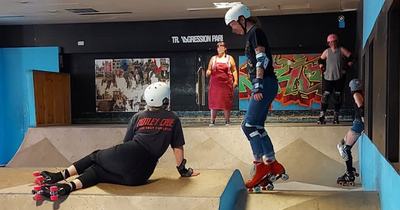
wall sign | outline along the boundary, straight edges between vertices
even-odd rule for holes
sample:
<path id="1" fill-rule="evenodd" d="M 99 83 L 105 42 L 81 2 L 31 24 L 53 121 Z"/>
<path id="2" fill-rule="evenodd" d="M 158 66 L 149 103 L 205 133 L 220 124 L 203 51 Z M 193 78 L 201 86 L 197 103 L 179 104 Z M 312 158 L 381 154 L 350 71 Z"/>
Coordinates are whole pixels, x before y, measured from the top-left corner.
<path id="1" fill-rule="evenodd" d="M 184 44 L 197 43 L 206 43 L 219 42 L 223 41 L 223 35 L 191 35 L 189 36 L 173 36 L 171 37 L 173 45 L 174 44 L 178 44 L 182 43 Z"/>

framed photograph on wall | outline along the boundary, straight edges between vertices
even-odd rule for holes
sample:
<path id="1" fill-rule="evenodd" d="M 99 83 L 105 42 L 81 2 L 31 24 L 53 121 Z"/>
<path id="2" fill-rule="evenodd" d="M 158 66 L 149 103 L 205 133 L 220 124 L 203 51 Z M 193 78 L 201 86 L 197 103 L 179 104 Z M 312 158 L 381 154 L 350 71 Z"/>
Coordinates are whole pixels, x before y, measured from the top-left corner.
<path id="1" fill-rule="evenodd" d="M 129 58 L 125 59 L 95 59 L 96 107 L 96 112 L 136 112 L 144 110 L 146 104 L 143 95 L 147 86 L 155 82 L 164 82 L 169 86 L 170 76 L 170 58 Z"/>

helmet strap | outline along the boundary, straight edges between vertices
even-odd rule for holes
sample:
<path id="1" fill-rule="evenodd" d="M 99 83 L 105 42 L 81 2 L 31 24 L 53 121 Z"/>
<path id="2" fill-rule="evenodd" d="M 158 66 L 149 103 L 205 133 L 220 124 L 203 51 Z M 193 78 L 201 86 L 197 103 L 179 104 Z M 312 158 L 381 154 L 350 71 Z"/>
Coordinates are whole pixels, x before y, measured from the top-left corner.
<path id="1" fill-rule="evenodd" d="M 247 26 L 247 22 L 245 19 L 245 25 L 243 26 L 240 21 L 240 17 L 243 17 L 244 19 L 244 16 L 240 16 L 239 19 L 239 21 L 238 21 L 240 25 L 244 31 L 244 34 L 247 34 L 247 28 L 246 30 Z"/>

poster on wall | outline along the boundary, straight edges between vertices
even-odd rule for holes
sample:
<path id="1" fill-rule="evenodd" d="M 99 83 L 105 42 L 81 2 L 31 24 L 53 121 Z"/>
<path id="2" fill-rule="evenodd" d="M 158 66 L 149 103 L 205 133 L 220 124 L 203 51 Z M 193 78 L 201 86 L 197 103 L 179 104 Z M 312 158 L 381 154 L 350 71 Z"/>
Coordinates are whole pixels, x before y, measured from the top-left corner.
<path id="1" fill-rule="evenodd" d="M 166 82 L 169 86 L 170 64 L 170 58 L 129 58 L 127 59 L 95 59 L 96 107 L 96 112 L 136 112 L 144 110 L 146 104 L 143 97 L 145 89 L 151 84 L 155 82 Z"/>
<path id="2" fill-rule="evenodd" d="M 322 92 L 322 77 L 321 72 L 318 66 L 318 60 L 321 54 L 293 54 L 289 55 L 272 55 L 274 70 L 278 80 L 278 93 L 270 108 L 272 110 L 303 110 L 318 109 L 320 108 Z M 239 110 L 246 110 L 250 99 L 251 94 L 252 84 L 248 77 L 247 70 L 246 56 L 239 56 Z"/>

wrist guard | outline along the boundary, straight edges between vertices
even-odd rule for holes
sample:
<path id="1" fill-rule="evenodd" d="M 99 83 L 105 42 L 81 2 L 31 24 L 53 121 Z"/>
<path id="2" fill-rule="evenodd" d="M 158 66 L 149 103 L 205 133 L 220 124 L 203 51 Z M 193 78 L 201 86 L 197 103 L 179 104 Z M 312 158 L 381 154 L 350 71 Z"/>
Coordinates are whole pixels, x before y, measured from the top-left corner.
<path id="1" fill-rule="evenodd" d="M 262 93 L 263 91 L 263 79 L 257 78 L 256 78 L 252 80 L 253 86 L 253 88 L 251 92 L 254 93 Z"/>
<path id="2" fill-rule="evenodd" d="M 183 159 L 183 160 L 179 166 L 177 166 L 177 169 L 179 173 L 182 177 L 190 177 L 192 175 L 193 171 L 193 169 L 191 168 L 186 169 L 186 167 L 185 166 L 187 161 L 185 160 L 187 159 Z"/>

